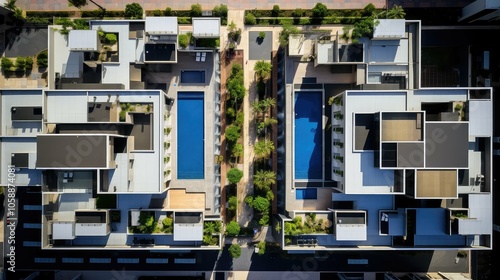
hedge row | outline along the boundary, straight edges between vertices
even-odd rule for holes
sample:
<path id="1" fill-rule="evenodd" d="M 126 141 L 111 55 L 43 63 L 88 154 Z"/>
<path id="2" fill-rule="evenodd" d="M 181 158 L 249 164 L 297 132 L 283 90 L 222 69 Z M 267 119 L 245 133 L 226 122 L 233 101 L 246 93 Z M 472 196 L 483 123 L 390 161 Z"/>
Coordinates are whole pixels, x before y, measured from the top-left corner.
<path id="1" fill-rule="evenodd" d="M 244 14 L 252 13 L 256 17 L 313 17 L 313 13 L 311 9 L 301 9 L 299 8 L 294 10 L 278 10 L 276 15 L 276 12 L 272 10 L 246 10 Z M 358 9 L 354 10 L 339 10 L 329 9 L 327 15 L 327 16 L 342 17 L 360 17 L 362 14 L 362 10 Z"/>

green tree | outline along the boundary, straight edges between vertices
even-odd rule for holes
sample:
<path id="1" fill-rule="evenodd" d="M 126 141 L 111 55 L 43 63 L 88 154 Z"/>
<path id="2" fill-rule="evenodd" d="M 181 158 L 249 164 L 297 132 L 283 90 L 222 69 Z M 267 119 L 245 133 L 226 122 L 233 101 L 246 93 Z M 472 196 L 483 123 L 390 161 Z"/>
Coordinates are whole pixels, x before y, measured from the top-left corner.
<path id="1" fill-rule="evenodd" d="M 240 230 L 240 226 L 237 222 L 233 221 L 230 221 L 226 226 L 226 235 L 231 236 L 237 236 L 239 234 Z"/>
<path id="2" fill-rule="evenodd" d="M 272 141 L 265 139 L 263 140 L 259 140 L 255 143 L 254 148 L 255 157 L 259 160 L 262 160 L 268 158 L 271 154 L 274 149 L 274 145 L 273 141 Z"/>
<path id="3" fill-rule="evenodd" d="M 404 19 L 406 15 L 405 11 L 404 10 L 401 6 L 397 5 L 394 5 L 387 13 L 386 18 L 391 19 Z"/>
<path id="4" fill-rule="evenodd" d="M 266 36 L 266 32 L 262 31 L 260 31 L 258 37 L 259 38 L 262 40 L 264 40 Z"/>
<path id="5" fill-rule="evenodd" d="M 253 181 L 255 185 L 258 188 L 264 190 L 269 190 L 271 185 L 276 183 L 276 173 L 270 170 L 258 170 L 254 176 L 253 177 Z"/>
<path id="6" fill-rule="evenodd" d="M 285 23 L 287 24 L 283 24 L 282 29 L 280 33 L 279 38 L 280 45 L 281 47 L 285 47 L 288 43 L 289 35 L 292 34 L 297 34 L 299 33 L 299 29 L 295 26 L 289 23 Z"/>
<path id="7" fill-rule="evenodd" d="M 236 162 L 238 162 L 238 161 L 241 156 L 243 156 L 244 150 L 243 145 L 239 143 L 235 143 L 231 150 L 232 155 L 236 158 Z"/>
<path id="8" fill-rule="evenodd" d="M 11 11 L 15 11 L 16 7 L 17 8 L 16 4 L 17 0 L 8 0 L 4 3 L 4 7 L 9 10 Z"/>
<path id="9" fill-rule="evenodd" d="M 116 34 L 111 33 L 107 33 L 105 36 L 105 42 L 108 44 L 112 45 L 116 43 L 117 42 L 117 38 Z"/>
<path id="10" fill-rule="evenodd" d="M 272 66 L 271 63 L 263 60 L 260 60 L 256 62 L 254 66 L 254 70 L 256 74 L 258 79 L 263 80 L 265 80 L 269 78 L 272 70 Z"/>
<path id="11" fill-rule="evenodd" d="M 125 8 L 125 14 L 124 12 L 125 17 L 128 17 L 134 19 L 142 19 L 143 15 L 143 10 L 142 6 L 138 3 L 134 2 L 134 3 L 127 4 Z"/>
<path id="12" fill-rule="evenodd" d="M 181 34 L 178 36 L 179 46 L 184 49 L 188 47 L 190 38 L 189 37 L 187 34 Z"/>
<path id="13" fill-rule="evenodd" d="M 269 218 L 270 220 L 269 214 L 265 213 L 259 220 L 259 225 L 264 226 L 268 225 L 269 223 Z"/>
<path id="14" fill-rule="evenodd" d="M 328 8 L 323 4 L 319 2 L 312 8 L 313 16 L 316 17 L 320 18 L 324 17 L 328 15 Z"/>
<path id="15" fill-rule="evenodd" d="M 14 14 L 13 12 L 12 17 L 15 21 L 20 22 L 23 20 L 24 20 L 23 10 L 19 8 L 16 7 L 14 10 Z"/>
<path id="16" fill-rule="evenodd" d="M 154 231 L 155 227 L 155 222 L 154 217 L 150 212 L 146 211 L 141 211 L 139 217 L 139 224 L 141 224 L 137 227 L 140 233 L 151 233 Z"/>
<path id="17" fill-rule="evenodd" d="M 191 17 L 198 17 L 202 16 L 202 9 L 201 5 L 197 3 L 198 4 L 192 4 L 191 7 L 190 13 Z"/>
<path id="18" fill-rule="evenodd" d="M 230 211 L 234 211 L 234 213 L 237 209 L 237 200 L 236 196 L 231 196 L 228 200 L 228 210 Z"/>
<path id="19" fill-rule="evenodd" d="M 239 244 L 232 244 L 229 248 L 228 250 L 230 254 L 233 259 L 239 258 L 241 255 L 241 248 Z"/>
<path id="20" fill-rule="evenodd" d="M 243 176 L 243 171 L 242 171 L 237 168 L 232 167 L 227 173 L 227 177 L 229 182 L 233 184 L 237 184 L 241 179 Z"/>
<path id="21" fill-rule="evenodd" d="M 252 206 L 254 209 L 262 213 L 264 213 L 268 211 L 269 210 L 270 202 L 270 201 L 263 197 L 259 196 L 258 196 L 253 199 Z"/>
<path id="22" fill-rule="evenodd" d="M 259 248 L 258 255 L 262 255 L 265 254 L 266 244 L 266 242 L 264 241 L 260 241 L 257 245 L 258 250 Z"/>
<path id="23" fill-rule="evenodd" d="M 375 11 L 376 11 L 376 7 L 371 3 L 370 3 L 366 5 L 361 12 L 361 16 L 364 17 L 369 17 L 373 15 L 374 15 Z"/>
<path id="24" fill-rule="evenodd" d="M 4 57 L 2 57 L 1 60 L 1 66 L 2 70 L 6 71 L 11 69 L 14 65 L 11 59 Z"/>
<path id="25" fill-rule="evenodd" d="M 304 15 L 304 11 L 302 9 L 298 8 L 297 8 L 292 12 L 292 16 L 295 17 L 302 17 Z"/>
<path id="26" fill-rule="evenodd" d="M 235 143 L 240 137 L 241 131 L 240 127 L 233 124 L 227 126 L 225 132 L 226 139 L 230 142 Z"/>

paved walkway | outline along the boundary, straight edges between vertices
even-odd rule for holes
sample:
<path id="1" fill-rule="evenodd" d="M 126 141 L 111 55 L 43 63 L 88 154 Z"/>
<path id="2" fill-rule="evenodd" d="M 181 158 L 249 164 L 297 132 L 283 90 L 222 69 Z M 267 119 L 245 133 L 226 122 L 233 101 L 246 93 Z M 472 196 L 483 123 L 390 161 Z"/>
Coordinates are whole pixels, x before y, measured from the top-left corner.
<path id="1" fill-rule="evenodd" d="M 217 1 L 209 0 L 191 0 L 162 2 L 164 1 L 136 0 L 145 10 L 154 10 L 156 9 L 165 10 L 168 6 L 174 10 L 189 10 L 193 4 L 199 3 L 204 10 L 211 10 L 215 5 L 224 4 L 228 6 L 229 10 L 246 9 L 271 9 L 275 4 L 279 5 L 281 9 L 297 9 L 295 8 L 309 9 L 315 6 L 318 0 L 283 0 L 279 1 L 275 0 L 271 1 L 263 0 L 236 0 L 232 1 L 226 0 Z M 74 11 L 79 10 L 74 7 L 69 7 L 67 0 L 17 0 L 16 5 L 20 8 L 27 11 L 55 11 L 59 10 Z M 352 0 L 348 1 L 342 0 L 331 0 L 323 2 L 328 8 L 341 9 L 363 9 L 367 4 L 372 3 L 375 7 L 380 8 L 385 6 L 387 0 Z M 126 5 L 132 2 L 128 0 L 95 0 L 95 2 L 109 10 L 124 10 Z M 99 8 L 88 0 L 88 5 L 82 7 L 82 10 L 95 10 Z"/>

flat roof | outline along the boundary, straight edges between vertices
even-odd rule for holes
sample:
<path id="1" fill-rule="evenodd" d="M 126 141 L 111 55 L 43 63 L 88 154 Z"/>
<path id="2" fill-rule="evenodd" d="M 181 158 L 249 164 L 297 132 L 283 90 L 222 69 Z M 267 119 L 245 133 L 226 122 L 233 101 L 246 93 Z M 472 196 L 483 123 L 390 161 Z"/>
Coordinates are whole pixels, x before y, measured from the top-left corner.
<path id="1" fill-rule="evenodd" d="M 417 170 L 416 175 L 416 197 L 423 198 L 456 198 L 458 185 L 457 184 L 457 170 Z"/>
<path id="2" fill-rule="evenodd" d="M 97 30 L 70 30 L 68 37 L 68 45 L 69 49 L 74 50 L 97 50 L 99 42 L 98 41 L 98 34 Z"/>
<path id="3" fill-rule="evenodd" d="M 397 39 L 405 37 L 405 19 L 377 19 L 378 24 L 374 25 L 373 39 Z"/>
<path id="4" fill-rule="evenodd" d="M 153 62 L 156 61 L 167 61 L 176 62 L 176 43 L 148 43 L 144 45 L 145 53 L 145 61 Z"/>
<path id="5" fill-rule="evenodd" d="M 145 20 L 145 32 L 149 34 L 178 34 L 178 22 L 177 17 L 146 17 Z"/>
<path id="6" fill-rule="evenodd" d="M 422 112 L 382 112 L 381 121 L 382 125 L 381 132 L 381 141 L 422 141 Z"/>
<path id="7" fill-rule="evenodd" d="M 194 18 L 192 19 L 193 31 L 193 36 L 199 38 L 215 38 L 220 36 L 220 18 Z"/>
<path id="8" fill-rule="evenodd" d="M 426 167 L 431 168 L 468 168 L 469 135 L 469 127 L 468 123 L 462 122 L 452 122 L 448 123 L 440 122 L 427 122 L 425 125 L 425 138 L 426 150 L 425 157 Z"/>
<path id="9" fill-rule="evenodd" d="M 37 135 L 37 168 L 103 168 L 107 167 L 107 135 Z"/>

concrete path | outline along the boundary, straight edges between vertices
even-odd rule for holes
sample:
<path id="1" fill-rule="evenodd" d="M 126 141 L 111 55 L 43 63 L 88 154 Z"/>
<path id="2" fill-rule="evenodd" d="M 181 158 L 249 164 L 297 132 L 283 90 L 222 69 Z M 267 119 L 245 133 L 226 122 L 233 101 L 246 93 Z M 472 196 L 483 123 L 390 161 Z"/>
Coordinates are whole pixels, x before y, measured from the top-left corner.
<path id="1" fill-rule="evenodd" d="M 157 9 L 164 10 L 168 7 L 174 10 L 189 10 L 193 4 L 200 4 L 203 10 L 211 10 L 215 5 L 224 4 L 228 6 L 229 10 L 243 9 L 271 9 L 275 4 L 279 5 L 281 9 L 297 9 L 295 8 L 309 9 L 315 6 L 318 0 L 284 0 L 278 1 L 256 0 L 236 0 L 232 1 L 226 0 L 219 1 L 205 0 L 169 1 L 152 1 L 138 0 L 134 1 L 140 4 L 144 10 L 155 10 Z M 74 7 L 69 7 L 67 0 L 17 0 L 16 6 L 26 11 L 77 11 L 78 9 Z M 331 0 L 322 2 L 329 8 L 342 9 L 363 9 L 367 4 L 372 3 L 377 8 L 383 8 L 386 4 L 386 0 L 352 0 L 348 1 L 342 0 Z M 128 0 L 96 0 L 94 1 L 108 10 L 124 10 L 126 5 L 132 2 Z M 82 7 L 82 10 L 95 10 L 99 8 L 88 0 L 88 5 Z"/>

